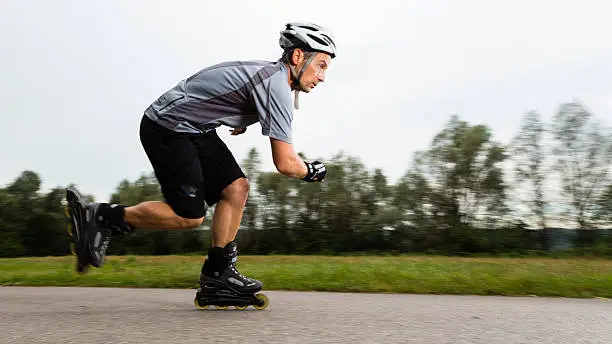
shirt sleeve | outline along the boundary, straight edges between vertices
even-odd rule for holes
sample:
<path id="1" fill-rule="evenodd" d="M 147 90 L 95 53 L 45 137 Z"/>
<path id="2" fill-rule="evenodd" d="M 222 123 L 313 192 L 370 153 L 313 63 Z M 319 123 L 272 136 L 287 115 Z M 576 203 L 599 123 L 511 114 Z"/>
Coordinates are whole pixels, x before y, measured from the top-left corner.
<path id="1" fill-rule="evenodd" d="M 281 78 L 283 73 L 277 73 L 255 87 L 252 94 L 255 104 L 262 130 L 262 134 L 288 143 L 292 143 L 292 128 L 293 112 L 291 95 L 291 91 L 288 84 L 284 78 Z"/>

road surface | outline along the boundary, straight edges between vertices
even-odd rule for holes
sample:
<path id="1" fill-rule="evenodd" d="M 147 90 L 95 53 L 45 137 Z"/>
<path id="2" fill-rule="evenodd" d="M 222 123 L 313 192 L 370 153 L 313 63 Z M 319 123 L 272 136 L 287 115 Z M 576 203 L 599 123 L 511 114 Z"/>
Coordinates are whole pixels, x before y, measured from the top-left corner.
<path id="1" fill-rule="evenodd" d="M 194 290 L 44 287 L 0 287 L 0 343 L 98 344 L 119 343 L 199 343 L 336 343 L 340 344 L 377 343 L 457 344 L 466 343 L 499 344 L 520 343 L 562 343 L 567 344 L 596 343 L 612 343 L 612 301 L 591 299 L 537 298 L 377 294 L 358 294 L 307 292 L 264 292 L 270 299 L 270 305 L 265 311 L 258 311 L 250 307 L 246 310 L 196 310 L 193 304 Z"/>

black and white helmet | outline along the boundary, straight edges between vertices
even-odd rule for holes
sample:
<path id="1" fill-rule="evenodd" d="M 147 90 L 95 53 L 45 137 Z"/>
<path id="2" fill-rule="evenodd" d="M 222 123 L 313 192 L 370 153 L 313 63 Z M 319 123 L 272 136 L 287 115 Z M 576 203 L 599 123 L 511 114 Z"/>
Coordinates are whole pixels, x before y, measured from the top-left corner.
<path id="1" fill-rule="evenodd" d="M 336 54 L 336 46 L 333 39 L 333 35 L 327 29 L 312 23 L 287 23 L 285 30 L 280 32 L 279 45 L 286 51 L 295 48 L 299 48 L 326 53 L 334 58 Z"/>

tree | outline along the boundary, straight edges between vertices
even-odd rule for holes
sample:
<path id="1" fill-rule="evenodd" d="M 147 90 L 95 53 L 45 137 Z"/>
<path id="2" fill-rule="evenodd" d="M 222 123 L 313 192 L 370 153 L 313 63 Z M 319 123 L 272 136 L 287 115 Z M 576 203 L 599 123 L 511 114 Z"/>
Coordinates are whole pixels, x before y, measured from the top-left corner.
<path id="1" fill-rule="evenodd" d="M 597 207 L 596 216 L 603 224 L 608 226 L 612 225 L 612 182 L 605 190 L 600 197 L 597 203 Z"/>
<path id="2" fill-rule="evenodd" d="M 141 174 L 139 178 L 135 181 L 133 183 L 126 179 L 123 179 L 119 184 L 115 192 L 111 196 L 110 202 L 128 206 L 135 205 L 142 202 L 149 201 L 161 201 L 163 197 L 160 186 L 154 174 L 152 172 L 147 174 Z"/>
<path id="3" fill-rule="evenodd" d="M 554 151 L 557 158 L 556 167 L 561 176 L 563 194 L 569 198 L 569 204 L 573 207 L 574 219 L 582 229 L 590 229 L 595 220 L 597 204 L 606 186 L 610 183 L 610 167 L 612 163 L 612 136 L 607 128 L 593 118 L 593 115 L 578 102 L 563 103 L 553 120 L 553 133 L 556 143 Z"/>
<path id="4" fill-rule="evenodd" d="M 41 184 L 41 180 L 38 174 L 32 171 L 27 170 L 27 171 L 22 172 L 20 176 L 5 190 L 9 193 L 13 195 L 23 201 L 27 201 L 35 199 L 40 188 Z"/>
<path id="5" fill-rule="evenodd" d="M 38 194 L 41 184 L 41 180 L 38 174 L 32 171 L 26 170 L 21 173 L 6 189 L 10 197 L 14 199 L 15 203 L 13 226 L 17 231 L 24 255 L 35 256 L 46 243 L 38 240 L 39 234 L 41 230 L 39 221 L 41 213 L 38 208 Z"/>
<path id="6" fill-rule="evenodd" d="M 544 130 L 539 114 L 536 112 L 530 112 L 524 115 L 520 130 L 513 140 L 511 147 L 512 157 L 515 163 L 515 173 L 516 181 L 520 183 L 526 182 L 529 183 L 530 194 L 527 202 L 531 211 L 536 217 L 539 229 L 546 229 L 546 221 L 545 212 L 546 202 L 544 198 L 544 163 L 545 153 L 542 141 Z"/>
<path id="7" fill-rule="evenodd" d="M 261 172 L 260 170 L 261 162 L 260 155 L 256 148 L 253 148 L 249 150 L 247 157 L 242 164 L 244 172 L 249 181 L 249 195 L 245 207 L 242 222 L 246 225 L 245 227 L 250 230 L 255 230 L 257 227 L 257 220 L 259 212 L 260 199 L 257 192 L 257 180 Z"/>
<path id="8" fill-rule="evenodd" d="M 421 165 L 417 159 L 412 169 L 404 174 L 395 187 L 392 197 L 392 203 L 395 209 L 397 209 L 399 217 L 396 221 L 399 239 L 397 246 L 398 250 L 415 251 L 424 251 L 429 247 L 439 245 L 441 239 L 438 231 L 446 228 L 434 225 L 431 210 L 432 201 L 430 197 L 433 193 L 425 175 L 418 169 Z"/>
<path id="9" fill-rule="evenodd" d="M 545 132 L 540 116 L 537 112 L 533 111 L 523 115 L 522 123 L 519 132 L 514 138 L 511 145 L 512 158 L 515 164 L 515 176 L 517 193 L 528 192 L 527 199 L 523 199 L 523 202 L 527 203 L 530 213 L 535 216 L 537 225 L 540 231 L 540 244 L 543 249 L 548 249 L 549 235 L 546 223 L 546 207 L 547 203 L 544 195 L 545 168 L 544 164 L 546 155 L 543 144 L 543 136 Z"/>
<path id="10" fill-rule="evenodd" d="M 474 225 L 481 223 L 490 226 L 499 221 L 505 213 L 506 186 L 503 181 L 503 173 L 499 164 L 506 159 L 505 150 L 500 144 L 492 141 L 490 129 L 483 125 L 470 125 L 455 115 L 451 117 L 445 129 L 435 136 L 428 151 L 417 153 L 415 161 L 416 167 L 415 171 L 426 179 L 430 189 L 429 200 L 433 209 L 431 210 L 434 215 L 445 219 L 445 223 L 452 226 L 462 223 Z"/>
<path id="11" fill-rule="evenodd" d="M 19 203 L 17 199 L 5 189 L 0 189 L 0 257 L 15 257 L 23 255 L 26 250 L 23 246 L 21 240 L 21 235 L 25 228 L 23 221 L 23 219 L 20 214 Z"/>
<path id="12" fill-rule="evenodd" d="M 293 193 L 292 180 L 276 172 L 268 172 L 264 173 L 260 173 L 257 180 L 257 191 L 263 204 L 263 208 L 261 220 L 264 233 L 260 238 L 259 249 L 265 252 L 292 252 L 293 245 L 292 238 L 292 226 L 295 222 L 297 215 L 295 210 L 295 202 Z"/>
<path id="13" fill-rule="evenodd" d="M 7 257 L 24 256 L 61 255 L 69 253 L 69 238 L 67 234 L 67 224 L 62 205 L 64 194 L 64 188 L 55 188 L 46 194 L 40 193 L 41 179 L 36 172 L 25 170 L 5 189 L 0 189 L 0 255 Z"/>

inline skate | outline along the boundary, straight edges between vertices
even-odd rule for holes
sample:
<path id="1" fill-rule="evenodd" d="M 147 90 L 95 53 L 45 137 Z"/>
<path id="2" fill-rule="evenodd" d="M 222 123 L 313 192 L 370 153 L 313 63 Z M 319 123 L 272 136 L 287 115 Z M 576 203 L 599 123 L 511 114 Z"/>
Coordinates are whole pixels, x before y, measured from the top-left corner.
<path id="1" fill-rule="evenodd" d="M 90 265 L 99 268 L 103 265 L 106 251 L 110 241 L 111 233 L 111 229 L 97 225 L 95 220 L 98 203 L 85 204 L 80 193 L 75 188 L 68 188 L 66 191 L 66 201 L 65 212 L 70 224 L 69 226 L 68 233 L 72 238 L 71 251 L 77 257 L 76 262 L 76 272 L 80 274 L 87 273 Z"/>
<path id="2" fill-rule="evenodd" d="M 234 306 L 237 309 L 242 310 L 251 305 L 258 310 L 262 310 L 268 307 L 269 303 L 267 296 L 258 292 L 262 289 L 263 283 L 257 280 L 243 275 L 236 270 L 237 252 L 237 244 L 232 241 L 223 248 L 215 247 L 211 248 L 205 262 L 200 275 L 200 286 L 197 291 L 194 301 L 196 308 L 201 309 L 206 309 L 210 306 L 214 306 L 218 309 L 226 309 L 230 306 Z"/>

